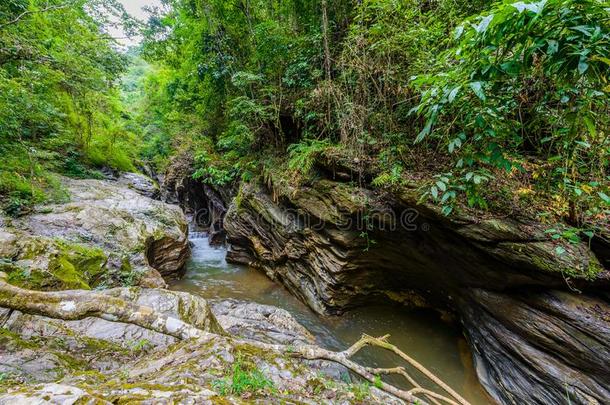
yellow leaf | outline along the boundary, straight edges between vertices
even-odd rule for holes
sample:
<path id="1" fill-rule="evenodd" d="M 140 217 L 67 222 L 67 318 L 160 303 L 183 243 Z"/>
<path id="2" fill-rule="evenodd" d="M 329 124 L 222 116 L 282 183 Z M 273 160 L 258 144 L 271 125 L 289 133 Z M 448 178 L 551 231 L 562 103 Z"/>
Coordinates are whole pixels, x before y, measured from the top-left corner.
<path id="1" fill-rule="evenodd" d="M 580 187 L 585 193 L 590 194 L 593 190 L 594 189 L 590 186 L 586 184 L 585 184 Z"/>

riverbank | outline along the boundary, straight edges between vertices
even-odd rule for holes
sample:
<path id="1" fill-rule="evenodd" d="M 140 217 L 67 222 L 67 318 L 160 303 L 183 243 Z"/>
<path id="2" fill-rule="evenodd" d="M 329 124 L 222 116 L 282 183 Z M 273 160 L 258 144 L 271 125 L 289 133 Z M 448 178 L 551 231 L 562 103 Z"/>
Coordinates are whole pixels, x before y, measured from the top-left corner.
<path id="1" fill-rule="evenodd" d="M 319 314 L 339 314 L 357 306 L 392 301 L 411 307 L 424 307 L 446 312 L 460 320 L 475 359 L 478 378 L 496 401 L 509 404 L 516 399 L 523 402 L 560 403 L 568 396 L 572 402 L 586 403 L 593 399 L 601 403 L 609 396 L 608 341 L 610 304 L 605 297 L 610 278 L 610 272 L 601 263 L 605 260 L 604 251 L 584 241 L 570 242 L 553 237 L 543 223 L 512 216 L 493 216 L 481 218 L 457 211 L 447 218 L 439 207 L 419 200 L 416 186 L 403 188 L 394 193 L 379 193 L 369 187 L 333 179 L 330 167 L 309 183 L 297 186 L 280 173 L 270 173 L 262 180 L 243 184 L 224 220 L 229 242 L 234 246 L 228 257 L 231 261 L 253 266 L 285 286 Z"/>
<path id="2" fill-rule="evenodd" d="M 489 394 L 499 403 L 511 403 L 516 397 L 523 401 L 562 402 L 567 396 L 574 403 L 602 402 L 608 395 L 607 333 L 610 329 L 605 314 L 610 312 L 610 306 L 605 295 L 609 281 L 607 243 L 598 235 L 590 243 L 559 238 L 549 231 L 549 225 L 526 216 L 488 214 L 482 218 L 465 209 L 446 216 L 438 205 L 420 200 L 418 184 L 410 184 L 393 191 L 378 191 L 367 182 L 373 177 L 349 167 L 349 162 L 333 160 L 332 156 L 318 159 L 315 178 L 296 184 L 286 171 L 267 171 L 250 181 L 243 182 L 218 211 L 226 213 L 221 222 L 229 244 L 228 261 L 253 267 L 282 285 L 316 312 L 323 315 L 339 315 L 358 307 L 391 303 L 411 308 L 431 309 L 459 321 L 473 355 L 477 376 Z M 231 194 L 208 184 L 201 184 L 201 189 L 208 190 L 197 202 L 197 207 L 208 207 L 206 194 L 223 195 Z M 188 159 L 176 159 L 181 165 L 188 164 Z"/>
<path id="3" fill-rule="evenodd" d="M 335 364 L 337 359 L 348 365 L 352 364 L 345 355 L 328 352 L 314 345 L 314 337 L 285 310 L 248 302 L 223 301 L 211 303 L 195 295 L 165 289 L 166 283 L 182 275 L 184 263 L 190 252 L 187 236 L 186 218 L 177 207 L 153 200 L 144 190 L 118 181 L 65 179 L 64 186 L 71 194 L 71 202 L 37 207 L 33 214 L 17 218 L 3 218 L 1 223 L 0 316 L 0 404 L 53 401 L 57 403 L 92 402 L 101 403 L 161 401 L 202 403 L 264 401 L 296 403 L 403 403 L 387 393 L 383 382 L 372 384 L 373 376 L 368 372 L 371 384 L 345 380 L 347 370 Z M 334 363 L 323 359 L 335 358 Z"/>

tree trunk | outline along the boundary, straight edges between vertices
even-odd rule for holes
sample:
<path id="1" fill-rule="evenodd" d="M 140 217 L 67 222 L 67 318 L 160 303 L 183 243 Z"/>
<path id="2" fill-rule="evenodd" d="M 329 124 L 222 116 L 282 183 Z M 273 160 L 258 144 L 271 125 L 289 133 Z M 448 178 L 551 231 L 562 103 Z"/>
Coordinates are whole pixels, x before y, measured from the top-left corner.
<path id="1" fill-rule="evenodd" d="M 326 76 L 326 80 L 331 81 L 331 57 L 329 45 L 329 28 L 327 0 L 322 0 L 322 26 L 323 36 L 324 58 L 324 68 Z"/>

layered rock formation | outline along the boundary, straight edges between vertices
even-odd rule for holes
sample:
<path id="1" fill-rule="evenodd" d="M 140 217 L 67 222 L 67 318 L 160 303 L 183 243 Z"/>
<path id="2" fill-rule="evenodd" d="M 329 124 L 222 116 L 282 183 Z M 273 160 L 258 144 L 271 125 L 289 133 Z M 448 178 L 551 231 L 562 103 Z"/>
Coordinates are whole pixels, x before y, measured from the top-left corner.
<path id="1" fill-rule="evenodd" d="M 0 404 L 39 403 L 194 403 L 240 403 L 256 396 L 263 403 L 353 403 L 355 396 L 352 385 L 332 379 L 338 367 L 330 368 L 327 362 L 298 360 L 272 352 L 267 352 L 243 342 L 238 345 L 224 335 L 225 328 L 233 338 L 241 337 L 265 342 L 289 344 L 312 343 L 311 335 L 284 310 L 246 302 L 222 301 L 214 303 L 212 311 L 204 299 L 185 293 L 157 289 L 120 288 L 105 290 L 105 294 L 142 305 L 217 335 L 207 339 L 181 341 L 134 325 L 92 318 L 76 321 L 63 321 L 0 309 L 0 374 L 4 380 L 0 387 Z M 403 402 L 371 386 L 366 396 L 366 402 L 399 405 Z M 265 385 L 255 388 L 244 385 L 245 392 L 231 392 L 232 378 L 264 378 Z"/>
<path id="2" fill-rule="evenodd" d="M 189 251 L 185 217 L 179 208 L 142 196 L 150 194 L 115 181 L 65 179 L 64 184 L 72 199 L 67 203 L 38 207 L 36 214 L 16 219 L 0 218 L 0 277 L 23 288 L 41 290 L 96 289 L 100 292 L 68 291 L 61 296 L 86 297 L 80 303 L 94 316 L 78 320 L 59 320 L 0 307 L 0 404 L 43 403 L 238 403 L 256 397 L 262 402 L 303 403 L 351 403 L 364 395 L 352 385 L 337 379 L 344 370 L 327 362 L 298 360 L 274 350 L 263 350 L 252 341 L 293 345 L 314 343 L 312 336 L 285 311 L 272 307 L 234 300 L 215 302 L 211 308 L 206 300 L 190 294 L 157 288 L 125 287 L 105 289 L 114 285 L 166 286 L 160 274 L 171 277 L 179 274 Z M 96 306 L 104 297 L 119 308 L 138 305 L 140 317 L 159 313 L 167 326 L 180 321 L 207 333 L 205 338 L 178 341 L 173 337 L 138 326 L 114 315 L 100 314 Z M 58 312 L 42 310 L 51 303 L 41 299 L 33 304 L 38 310 L 32 313 L 60 317 L 75 308 L 75 302 L 62 297 Z M 366 400 L 374 403 L 399 404 L 403 402 L 373 387 L 367 387 Z M 236 343 L 238 336 L 246 339 Z"/>
<path id="3" fill-rule="evenodd" d="M 54 382 L 82 367 L 82 371 L 88 370 L 101 372 L 120 369 L 127 362 L 132 362 L 130 353 L 143 354 L 150 349 L 160 350 L 178 342 L 175 338 L 129 324 L 114 322 L 97 318 L 88 318 L 76 321 L 57 320 L 0 308 L 0 326 L 3 336 L 2 361 L 0 365 L 0 372 L 26 383 L 47 383 Z M 103 291 L 104 294 L 130 301 L 140 305 L 144 305 L 162 313 L 193 325 L 203 330 L 217 332 L 221 330 L 206 301 L 190 294 L 157 289 L 117 288 Z M 61 341 L 61 345 L 55 347 L 51 342 Z"/>
<path id="4" fill-rule="evenodd" d="M 230 188 L 218 188 L 193 179 L 194 167 L 194 160 L 192 154 L 186 153 L 175 157 L 162 177 L 161 196 L 163 201 L 174 204 L 179 204 L 191 220 L 191 224 L 194 229 L 208 232 L 211 244 L 221 244 L 225 242 L 225 233 L 222 221 L 226 213 L 228 204 L 231 200 L 234 193 Z"/>
<path id="5" fill-rule="evenodd" d="M 165 286 L 162 277 L 176 277 L 180 275 L 190 251 L 187 235 L 186 219 L 179 208 L 147 197 L 119 182 L 98 180 L 78 180 L 64 179 L 63 184 L 70 197 L 70 202 L 37 207 L 36 212 L 25 217 L 3 220 L 0 229 L 0 270 L 8 273 L 12 282 L 33 289 L 82 289 L 128 285 Z"/>
<path id="6" fill-rule="evenodd" d="M 477 219 L 462 213 L 445 218 L 435 206 L 417 204 L 418 191 L 406 187 L 400 195 L 382 195 L 365 188 L 322 178 L 307 186 L 295 187 L 278 176 L 271 176 L 265 184 L 244 184 L 225 218 L 228 240 L 232 247 L 227 259 L 257 267 L 273 279 L 282 283 L 319 313 L 338 313 L 356 305 L 388 299 L 416 306 L 427 306 L 452 312 L 461 320 L 472 349 L 479 378 L 489 393 L 500 403 L 604 403 L 610 396 L 610 327 L 609 272 L 586 243 L 574 244 L 551 240 L 540 223 L 506 218 Z M 558 244 L 566 251 L 561 254 L 555 249 Z"/>

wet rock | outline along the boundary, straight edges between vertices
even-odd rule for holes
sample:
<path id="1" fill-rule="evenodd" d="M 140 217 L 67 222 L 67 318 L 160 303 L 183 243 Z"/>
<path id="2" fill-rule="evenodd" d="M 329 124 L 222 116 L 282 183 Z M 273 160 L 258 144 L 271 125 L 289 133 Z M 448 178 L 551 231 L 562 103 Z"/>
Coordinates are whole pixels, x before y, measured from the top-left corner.
<path id="1" fill-rule="evenodd" d="M 0 237 L 3 242 L 0 254 L 5 271 L 16 281 L 29 288 L 53 289 L 105 287 L 138 283 L 141 278 L 146 286 L 166 286 L 161 277 L 174 277 L 180 275 L 190 251 L 187 235 L 186 219 L 179 208 L 148 198 L 129 188 L 112 181 L 63 179 L 63 184 L 72 198 L 69 203 L 38 206 L 34 214 L 9 221 L 0 229 Z"/>
<path id="2" fill-rule="evenodd" d="M 316 342 L 312 334 L 297 322 L 286 310 L 271 306 L 244 301 L 234 300 L 222 300 L 211 303 L 212 311 L 223 329 L 231 335 L 269 343 L 292 344 L 312 344 Z"/>
<path id="3" fill-rule="evenodd" d="M 169 278 L 176 278 L 183 275 L 184 266 L 190 254 L 190 244 L 185 248 L 185 239 L 176 239 L 175 237 L 167 236 L 156 239 L 150 237 L 146 248 L 148 263 L 164 277 Z"/>
<path id="4" fill-rule="evenodd" d="M 135 191 L 144 196 L 151 198 L 156 199 L 160 197 L 160 189 L 158 185 L 154 180 L 147 176 L 137 173 L 123 173 L 118 177 L 117 181 L 119 184 L 127 187 Z"/>
<path id="5" fill-rule="evenodd" d="M 533 302 L 519 298 L 522 291 L 531 291 L 533 296 L 551 291 L 564 291 L 552 299 L 556 307 L 568 312 L 574 301 L 587 302 L 606 291 L 610 283 L 610 272 L 586 243 L 563 245 L 565 252 L 559 256 L 555 249 L 558 243 L 545 234 L 546 226 L 535 222 L 508 218 L 489 218 L 480 220 L 461 213 L 446 218 L 435 205 L 419 205 L 416 186 L 396 195 L 382 195 L 365 188 L 323 179 L 295 188 L 288 179 L 270 175 L 267 184 L 244 184 L 224 219 L 231 249 L 226 260 L 252 265 L 283 285 L 320 314 L 339 313 L 351 307 L 381 300 L 398 299 L 407 306 L 427 306 L 452 311 L 462 320 L 477 361 L 477 372 L 491 394 L 503 403 L 528 402 L 532 398 L 543 403 L 559 402 L 560 392 L 571 392 L 573 403 L 587 403 L 591 398 L 601 403 L 606 392 L 594 386 L 610 385 L 608 378 L 582 363 L 570 363 L 565 348 L 581 351 L 583 334 L 603 341 L 603 331 L 610 327 L 610 317 L 594 317 L 589 325 L 581 324 L 576 313 L 566 318 L 565 313 L 546 310 L 545 322 L 528 322 L 508 305 L 486 304 L 504 312 L 492 315 L 473 297 L 474 291 L 503 294 L 519 303 L 521 310 L 535 318 L 540 314 Z M 563 339 L 548 340 L 542 346 L 537 336 L 547 333 L 544 324 L 562 324 L 574 334 L 562 334 Z M 603 349 L 593 364 L 610 363 L 610 355 Z M 597 303 L 602 312 L 608 311 L 604 300 Z M 504 331 L 495 338 L 488 327 Z M 483 311 L 489 318 L 477 318 L 477 311 Z M 500 354 L 523 349 L 519 355 Z M 521 323 L 521 331 L 515 331 L 515 323 Z"/>

